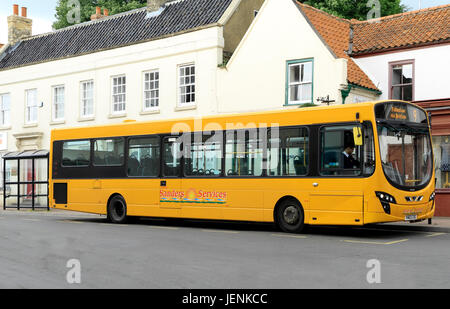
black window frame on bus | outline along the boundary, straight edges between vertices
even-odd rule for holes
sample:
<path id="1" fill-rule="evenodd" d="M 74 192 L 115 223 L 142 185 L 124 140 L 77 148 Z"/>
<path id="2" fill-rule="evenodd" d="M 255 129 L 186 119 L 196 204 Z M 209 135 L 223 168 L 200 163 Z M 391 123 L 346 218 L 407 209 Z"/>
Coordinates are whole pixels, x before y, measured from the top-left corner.
<path id="1" fill-rule="evenodd" d="M 79 139 L 75 140 L 68 140 L 60 141 L 60 148 L 61 146 L 60 153 L 60 162 L 59 166 L 62 168 L 75 168 L 75 169 L 91 167 L 93 163 L 92 156 L 92 140 L 90 139 Z M 89 142 L 89 163 L 86 165 L 64 165 L 64 145 L 67 143 L 75 143 L 77 142 Z"/>
<path id="2" fill-rule="evenodd" d="M 183 140 L 181 135 L 170 135 L 166 136 L 161 137 L 161 145 L 160 152 L 161 150 L 160 161 L 160 174 L 161 178 L 173 179 L 182 178 L 183 178 L 184 161 L 184 157 L 182 155 L 179 161 L 178 170 L 177 175 L 169 175 L 171 176 L 166 175 L 165 164 L 166 163 L 165 150 L 166 141 L 170 139 L 174 139 L 175 141 L 181 145 L 179 149 L 180 152 L 183 153 Z"/>
<path id="3" fill-rule="evenodd" d="M 126 139 L 125 154 L 125 169 L 127 177 L 130 178 L 146 179 L 159 178 L 161 177 L 162 169 L 162 161 L 161 157 L 162 153 L 162 139 L 160 135 L 153 134 L 155 135 L 128 136 Z M 132 140 L 138 140 L 153 139 L 157 139 L 157 146 L 145 147 L 146 148 L 157 148 L 158 158 L 158 162 L 157 167 L 158 171 L 155 176 L 144 175 L 138 176 L 130 175 L 129 171 L 130 155 L 130 149 L 134 148 L 129 146 Z"/>
<path id="4" fill-rule="evenodd" d="M 311 154 L 311 147 L 313 144 L 311 138 L 311 127 L 304 125 L 298 126 L 286 126 L 278 128 L 279 132 L 283 131 L 294 130 L 306 130 L 306 135 L 308 142 L 306 149 L 306 173 L 299 175 L 271 175 L 271 169 L 270 162 L 271 158 L 269 153 L 271 149 L 270 141 L 272 137 L 273 128 L 268 131 L 267 136 L 267 151 L 265 169 L 265 176 L 269 178 L 304 178 L 309 176 L 311 172 L 312 155 Z"/>
<path id="5" fill-rule="evenodd" d="M 266 163 L 267 143 L 267 128 L 256 128 L 251 128 L 230 130 L 224 131 L 223 156 L 223 178 L 265 178 L 267 175 Z M 262 158 L 261 159 L 261 174 L 256 176 L 248 174 L 246 175 L 238 175 L 228 173 L 232 169 L 228 169 L 227 162 L 228 155 L 227 150 L 228 142 L 227 144 L 229 134 L 233 133 L 234 137 L 233 141 L 237 141 L 241 134 L 240 132 L 244 132 L 245 141 L 244 145 L 246 147 L 252 143 L 246 143 L 250 138 L 250 130 L 255 130 L 257 134 L 256 140 L 258 146 L 262 145 L 262 149 L 260 146 L 256 149 L 261 149 Z M 265 133 L 263 137 L 259 137 L 262 130 Z M 231 158 L 232 161 L 237 158 Z M 261 143 L 257 142 L 261 140 Z M 236 143 L 232 144 L 236 146 Z M 233 154 L 238 154 L 237 152 Z"/>
<path id="6" fill-rule="evenodd" d="M 318 150 L 317 166 L 318 176 L 322 178 L 367 178 L 371 176 L 375 173 L 376 167 L 376 159 L 377 153 L 375 145 L 375 137 L 372 122 L 370 121 L 365 121 L 361 122 L 351 122 L 333 123 L 320 125 L 318 128 L 317 144 Z M 355 127 L 360 126 L 364 142 L 366 142 L 366 131 L 371 131 L 372 133 L 371 140 L 372 144 L 373 162 L 373 168 L 371 173 L 365 173 L 364 168 L 365 161 L 364 163 L 365 156 L 364 149 L 364 145 L 360 146 L 361 148 L 361 153 L 359 158 L 360 168 L 348 169 L 342 168 L 336 169 L 332 169 L 332 171 L 345 172 L 354 172 L 359 171 L 359 174 L 351 175 L 353 174 L 348 174 L 328 175 L 324 173 L 324 169 L 322 167 L 322 162 L 324 153 L 322 147 L 322 143 L 323 129 L 329 127 Z"/>
<path id="7" fill-rule="evenodd" d="M 201 132 L 186 133 L 184 141 L 186 144 L 189 140 L 190 144 L 188 145 L 184 144 L 183 159 L 182 170 L 183 174 L 183 178 L 203 178 L 214 179 L 219 178 L 224 176 L 225 167 L 224 154 L 225 154 L 224 147 L 224 141 L 225 131 L 212 131 L 210 132 L 206 131 Z M 207 174 L 205 170 L 203 174 L 188 174 L 188 165 L 191 158 L 186 159 L 186 153 L 190 151 L 190 155 L 192 154 L 191 147 L 196 141 L 198 135 L 201 135 L 203 147 L 205 143 L 204 139 L 206 135 L 209 139 L 213 138 L 217 135 L 219 137 L 218 141 L 220 141 L 220 156 L 218 160 L 220 163 L 220 174 L 213 174 L 211 173 Z M 208 170 L 211 171 L 212 169 Z"/>
<path id="8" fill-rule="evenodd" d="M 128 140 L 124 137 L 107 137 L 105 138 L 99 138 L 91 139 L 92 145 L 92 166 L 95 167 L 99 168 L 114 167 L 125 167 L 126 163 L 126 151 L 127 149 L 126 144 L 127 146 L 126 140 Z M 95 146 L 97 141 L 101 141 L 103 140 L 122 140 L 123 146 L 123 151 L 122 162 L 119 164 L 107 164 L 109 163 L 101 164 L 96 164 L 96 160 L 95 155 L 96 151 Z"/>

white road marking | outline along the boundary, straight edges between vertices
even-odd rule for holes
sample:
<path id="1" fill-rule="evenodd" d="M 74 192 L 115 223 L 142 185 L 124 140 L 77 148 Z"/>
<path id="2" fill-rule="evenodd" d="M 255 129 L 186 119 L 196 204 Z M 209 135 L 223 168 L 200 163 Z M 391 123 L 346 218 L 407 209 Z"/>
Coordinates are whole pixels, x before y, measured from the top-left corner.
<path id="1" fill-rule="evenodd" d="M 308 238 L 306 236 L 298 235 L 282 234 L 271 234 L 271 236 L 279 237 L 292 238 L 304 239 Z"/>
<path id="2" fill-rule="evenodd" d="M 201 230 L 204 232 L 217 233 L 222 233 L 233 234 L 237 234 L 240 233 L 236 231 L 220 230 L 216 230 L 206 229 Z"/>
<path id="3" fill-rule="evenodd" d="M 66 223 L 79 224 L 83 224 L 83 222 L 79 222 L 71 220 L 58 220 L 58 222 Z"/>
<path id="4" fill-rule="evenodd" d="M 447 234 L 445 233 L 433 233 L 424 237 L 433 237 Z"/>
<path id="5" fill-rule="evenodd" d="M 23 219 L 24 221 L 39 222 L 42 220 L 36 219 Z"/>
<path id="6" fill-rule="evenodd" d="M 179 228 L 172 227 L 160 226 L 150 226 L 150 228 L 158 229 L 173 230 L 179 230 Z"/>
<path id="7" fill-rule="evenodd" d="M 383 245 L 390 245 L 399 243 L 408 241 L 410 239 L 403 239 L 401 240 L 394 241 L 388 242 L 381 242 L 369 241 L 351 240 L 342 240 L 343 242 L 352 243 L 366 244 Z"/>

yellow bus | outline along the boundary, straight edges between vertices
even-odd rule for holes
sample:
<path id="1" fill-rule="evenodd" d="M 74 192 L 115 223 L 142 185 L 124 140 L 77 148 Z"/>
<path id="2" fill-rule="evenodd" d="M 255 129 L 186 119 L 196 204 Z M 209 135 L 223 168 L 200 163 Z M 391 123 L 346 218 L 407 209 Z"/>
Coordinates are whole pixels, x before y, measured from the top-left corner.
<path id="1" fill-rule="evenodd" d="M 433 217 L 435 189 L 433 157 L 429 121 L 426 112 L 418 106 L 403 101 L 384 101 L 337 106 L 301 108 L 300 109 L 197 118 L 146 122 L 126 121 L 121 124 L 91 127 L 53 130 L 51 136 L 50 199 L 52 208 L 106 215 L 113 223 L 122 223 L 133 217 L 179 218 L 263 222 L 275 222 L 284 232 L 300 232 L 306 225 L 362 225 L 373 223 L 400 221 L 416 222 Z"/>

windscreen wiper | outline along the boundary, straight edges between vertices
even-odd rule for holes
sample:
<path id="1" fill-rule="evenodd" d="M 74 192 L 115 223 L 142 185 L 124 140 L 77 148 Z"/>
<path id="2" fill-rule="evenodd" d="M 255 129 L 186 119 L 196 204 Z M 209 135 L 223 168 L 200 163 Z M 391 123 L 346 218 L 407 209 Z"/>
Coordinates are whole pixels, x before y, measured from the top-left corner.
<path id="1" fill-rule="evenodd" d="M 400 123 L 399 125 L 403 127 L 405 130 L 410 131 L 414 133 L 417 133 L 424 134 L 428 133 L 428 125 L 427 127 L 419 128 L 416 126 L 407 126 L 406 124 Z"/>
<path id="2" fill-rule="evenodd" d="M 404 128 L 397 128 L 393 126 L 387 122 L 383 121 L 379 121 L 379 123 L 388 128 L 392 130 L 396 133 L 400 133 L 404 131 Z"/>

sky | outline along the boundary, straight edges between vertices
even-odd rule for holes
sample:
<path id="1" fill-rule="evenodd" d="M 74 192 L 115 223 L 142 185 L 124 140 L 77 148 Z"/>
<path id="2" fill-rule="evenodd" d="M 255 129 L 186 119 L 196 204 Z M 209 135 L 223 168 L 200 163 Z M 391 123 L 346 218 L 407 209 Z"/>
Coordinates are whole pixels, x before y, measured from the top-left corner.
<path id="1" fill-rule="evenodd" d="M 20 7 L 28 7 L 28 15 L 33 21 L 33 34 L 35 35 L 52 31 L 52 24 L 55 19 L 55 8 L 58 0 L 1 0 L 0 5 L 0 43 L 6 43 L 8 39 L 7 30 L 7 16 L 12 15 L 12 10 L 13 4 L 19 4 Z M 450 0 L 402 0 L 402 3 L 412 10 L 416 10 L 419 9 L 419 3 L 421 3 L 421 8 L 433 7 L 438 5 L 449 4 Z"/>

